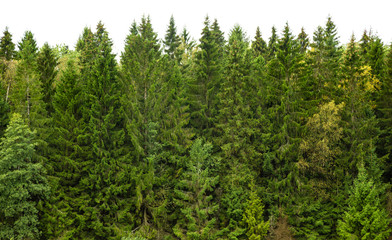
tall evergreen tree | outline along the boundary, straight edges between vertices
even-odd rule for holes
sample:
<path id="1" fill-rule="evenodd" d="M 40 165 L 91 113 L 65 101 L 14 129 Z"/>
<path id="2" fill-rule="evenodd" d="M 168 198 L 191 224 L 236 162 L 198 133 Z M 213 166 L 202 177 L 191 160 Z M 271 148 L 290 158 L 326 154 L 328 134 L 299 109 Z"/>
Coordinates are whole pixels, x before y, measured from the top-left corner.
<path id="1" fill-rule="evenodd" d="M 38 47 L 36 41 L 32 32 L 30 31 L 26 31 L 22 39 L 18 44 L 18 48 L 17 59 L 23 59 L 24 51 L 24 48 L 28 47 L 31 50 L 27 50 L 29 51 L 36 57 L 38 53 Z M 31 46 L 28 46 L 29 45 Z"/>
<path id="2" fill-rule="evenodd" d="M 257 26 L 256 33 L 253 43 L 252 41 L 252 47 L 253 53 L 257 58 L 257 56 L 261 56 L 266 57 L 267 49 L 267 45 L 265 41 L 263 39 L 261 35 L 260 28 L 258 27 Z"/>
<path id="3" fill-rule="evenodd" d="M 377 183 L 367 174 L 365 169 L 362 164 L 359 168 L 358 176 L 354 181 L 353 187 L 347 200 L 347 209 L 338 224 L 337 228 L 339 235 L 342 239 L 362 239 L 366 240 L 375 239 L 388 239 L 389 235 L 392 230 L 390 227 L 391 220 L 382 204 L 381 200 L 382 196 L 381 197 L 383 187 L 377 186 Z"/>
<path id="4" fill-rule="evenodd" d="M 190 151 L 190 158 L 187 164 L 187 169 L 184 173 L 182 178 L 177 184 L 175 189 L 176 197 L 175 202 L 177 207 L 180 212 L 176 225 L 173 227 L 173 231 L 176 236 L 182 239 L 202 239 L 204 240 L 215 239 L 214 234 L 215 234 L 214 229 L 216 222 L 214 215 L 218 208 L 217 204 L 213 202 L 213 191 L 218 181 L 218 176 L 212 177 L 207 163 L 211 160 L 211 156 L 212 144 L 204 143 L 200 138 L 194 142 Z"/>
<path id="5" fill-rule="evenodd" d="M 219 50 L 219 45 L 215 42 L 213 34 L 210 28 L 210 22 L 208 16 L 204 20 L 204 27 L 202 31 L 202 35 L 200 39 L 199 50 L 196 54 L 194 64 L 194 74 L 188 83 L 188 94 L 190 103 L 191 119 L 190 123 L 193 128 L 195 128 L 197 134 L 201 135 L 202 134 L 208 138 L 212 135 L 211 132 L 217 111 L 217 99 L 216 95 L 219 91 L 219 85 L 221 77 L 221 64 L 218 60 L 220 59 Z"/>
<path id="6" fill-rule="evenodd" d="M 343 89 L 344 94 L 345 108 L 343 119 L 347 124 L 345 128 L 345 147 L 344 152 L 347 154 L 342 158 L 344 166 L 343 169 L 347 169 L 352 174 L 356 173 L 356 163 L 364 162 L 367 168 L 376 163 L 378 169 L 380 162 L 376 155 L 374 154 L 375 142 L 379 134 L 379 130 L 376 125 L 377 121 L 371 107 L 370 96 L 378 88 L 379 82 L 371 72 L 370 67 L 362 66 L 358 48 L 353 35 L 343 56 L 342 63 L 342 79 L 339 86 Z"/>
<path id="7" fill-rule="evenodd" d="M 38 54 L 37 59 L 37 65 L 38 77 L 40 81 L 41 85 L 41 89 L 43 97 L 42 99 L 46 106 L 46 110 L 49 115 L 53 112 L 52 99 L 55 92 L 54 83 L 58 70 L 56 69 L 58 64 L 58 60 L 54 53 L 52 48 L 46 42 Z"/>
<path id="8" fill-rule="evenodd" d="M 0 155 L 0 238 L 5 239 L 38 239 L 40 234 L 38 229 L 39 219 L 38 203 L 47 197 L 49 192 L 47 181 L 44 176 L 44 169 L 42 163 L 36 161 L 35 152 L 34 132 L 24 123 L 20 114 L 14 114 L 11 119 L 10 123 L 1 142 Z"/>
<path id="9" fill-rule="evenodd" d="M 35 41 L 31 32 L 26 32 L 25 36 L 19 44 L 19 62 L 16 71 L 14 90 L 10 95 L 14 111 L 19 113 L 28 120 L 28 124 L 39 124 L 38 122 L 46 115 L 42 100 L 42 93 L 40 84 L 37 75 L 37 50 Z"/>
<path id="10" fill-rule="evenodd" d="M 105 28 L 100 21 L 94 34 L 94 40 L 96 44 L 96 48 L 91 67 L 91 71 L 85 76 L 86 80 L 84 88 L 85 99 L 83 118 L 86 124 L 87 135 L 86 142 L 90 148 L 87 154 L 86 161 L 86 175 L 81 181 L 83 187 L 85 192 L 89 197 L 89 201 L 83 209 L 85 213 L 89 217 L 86 221 L 86 230 L 91 231 L 90 235 L 96 238 L 105 239 L 111 238 L 116 236 L 115 229 L 115 224 L 122 224 L 117 222 L 118 214 L 127 206 L 123 205 L 128 201 L 127 190 L 123 187 L 129 185 L 129 179 L 131 156 L 129 156 L 129 150 L 125 146 L 125 133 L 124 128 L 125 122 L 123 109 L 120 102 L 120 86 L 117 74 L 117 68 L 114 54 L 112 52 L 112 43 Z"/>
<path id="11" fill-rule="evenodd" d="M 305 31 L 303 27 L 302 26 L 301 31 L 297 38 L 298 43 L 300 46 L 299 50 L 301 53 L 305 53 L 308 48 L 309 44 L 309 40 L 308 36 Z"/>
<path id="12" fill-rule="evenodd" d="M 269 39 L 268 46 L 268 55 L 267 60 L 274 58 L 277 51 L 277 47 L 278 41 L 277 31 L 275 27 L 273 26 L 271 31 L 271 35 Z"/>
<path id="13" fill-rule="evenodd" d="M 15 50 L 15 45 L 12 40 L 12 35 L 9 31 L 7 26 L 6 29 L 4 31 L 0 41 L 0 58 L 3 58 L 8 61 L 14 58 L 16 53 Z"/>
<path id="14" fill-rule="evenodd" d="M 177 30 L 173 16 L 171 16 L 170 20 L 166 33 L 164 42 L 165 46 L 166 47 L 165 52 L 169 57 L 171 59 L 179 58 L 178 57 L 178 52 L 177 48 L 179 47 L 180 43 L 180 39 L 178 35 L 177 34 Z"/>
<path id="15" fill-rule="evenodd" d="M 8 28 L 6 28 L 0 40 L 0 78 L 6 86 L 2 86 L 6 88 L 4 101 L 8 103 L 8 98 L 12 82 L 11 77 L 12 76 L 11 72 L 12 64 L 13 66 L 12 61 L 15 57 L 16 56 L 15 45 L 12 40 L 12 35 L 8 30 Z M 1 89 L 1 93 L 4 89 Z"/>
<path id="16" fill-rule="evenodd" d="M 381 81 L 380 92 L 378 96 L 377 103 L 376 113 L 379 121 L 378 125 L 381 131 L 379 142 L 378 140 L 377 152 L 380 156 L 384 156 L 388 154 L 388 158 L 385 167 L 386 167 L 385 171 L 386 179 L 391 179 L 392 175 L 392 170 L 391 166 L 392 156 L 391 152 L 392 148 L 392 137 L 392 130 L 391 126 L 392 114 L 392 106 L 390 100 L 392 96 L 392 45 L 390 45 L 385 57 L 384 73 L 384 77 L 380 79 Z"/>

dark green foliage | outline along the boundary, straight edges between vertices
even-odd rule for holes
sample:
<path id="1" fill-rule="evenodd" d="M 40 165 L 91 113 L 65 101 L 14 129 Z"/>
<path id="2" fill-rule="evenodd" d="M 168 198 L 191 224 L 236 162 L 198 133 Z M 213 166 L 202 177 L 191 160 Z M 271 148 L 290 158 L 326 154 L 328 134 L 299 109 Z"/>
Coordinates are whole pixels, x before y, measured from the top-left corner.
<path id="1" fill-rule="evenodd" d="M 12 40 L 12 35 L 9 31 L 7 26 L 6 29 L 4 31 L 0 41 L 0 59 L 4 59 L 3 58 L 7 61 L 12 60 L 15 56 L 16 52 L 15 51 L 15 45 Z"/>
<path id="2" fill-rule="evenodd" d="M 301 31 L 299 35 L 298 36 L 297 40 L 299 45 L 300 45 L 299 50 L 301 53 L 305 53 L 307 50 L 309 46 L 309 40 L 308 36 L 305 32 L 304 28 L 301 28 Z"/>
<path id="3" fill-rule="evenodd" d="M 226 39 L 217 20 L 211 21 L 206 17 L 199 41 L 194 41 L 186 29 L 178 33 L 174 17 L 170 18 L 165 38 L 161 40 L 153 28 L 149 17 L 144 17 L 131 25 L 119 63 L 112 51 L 112 42 L 102 23 L 98 23 L 96 30 L 85 28 L 76 44 L 75 52 L 62 44 L 52 48 L 46 43 L 39 51 L 32 33 L 27 30 L 15 53 L 11 35 L 6 28 L 0 42 L 0 136 L 8 128 L 0 146 L 0 239 L 167 239 L 345 239 L 356 236 L 366 239 L 387 239 L 389 221 L 386 212 L 391 210 L 391 200 L 384 196 L 391 180 L 392 112 L 392 47 L 384 45 L 380 38 L 367 31 L 358 43 L 353 37 L 350 42 L 341 46 L 334 21 L 328 16 L 325 26 L 315 29 L 311 42 L 303 27 L 298 36 L 294 36 L 287 23 L 278 34 L 274 26 L 267 45 L 258 27 L 251 45 L 243 29 L 236 24 Z M 10 112 L 21 114 L 9 123 Z M 19 222 L 19 216 L 32 224 Z M 20 165 L 11 166 L 10 158 Z M 53 194 L 48 195 L 48 183 Z M 30 131 L 21 119 L 35 132 Z M 18 174 L 18 179 L 8 178 Z"/>
<path id="4" fill-rule="evenodd" d="M 271 32 L 271 35 L 269 39 L 268 46 L 268 54 L 267 59 L 270 60 L 276 56 L 276 54 L 275 56 L 277 50 L 278 38 L 276 29 L 273 25 Z"/>
<path id="5" fill-rule="evenodd" d="M 58 60 L 54 53 L 52 48 L 46 42 L 38 54 L 37 59 L 37 67 L 38 77 L 41 84 L 41 90 L 43 95 L 42 99 L 46 106 L 46 110 L 49 115 L 53 112 L 52 99 L 55 92 L 54 82 L 57 74 L 59 70 L 56 69 L 58 64 Z"/>
<path id="6" fill-rule="evenodd" d="M 221 57 L 220 55 L 219 44 L 215 41 L 216 35 L 211 31 L 209 18 L 206 17 L 199 46 L 199 50 L 196 54 L 195 58 L 193 75 L 188 84 L 188 92 L 191 115 L 191 119 L 190 122 L 192 127 L 195 128 L 197 134 L 206 136 L 207 138 L 213 134 L 211 132 L 214 124 L 214 119 L 217 113 L 217 102 L 218 104 L 217 94 L 220 88 L 221 72 L 221 67 L 222 63 L 218 61 Z"/>
<path id="7" fill-rule="evenodd" d="M 180 38 L 177 34 L 177 30 L 173 16 L 171 16 L 170 20 L 169 25 L 166 32 L 165 39 L 164 43 L 166 48 L 165 51 L 165 53 L 170 57 L 168 58 L 173 59 L 177 58 L 178 60 L 178 52 L 177 48 L 179 47 L 180 43 Z"/>
<path id="8" fill-rule="evenodd" d="M 252 41 L 252 47 L 253 53 L 255 57 L 261 56 L 266 57 L 267 49 L 267 45 L 265 41 L 263 39 L 261 35 L 260 28 L 258 27 L 257 26 L 256 33 L 253 43 Z"/>
<path id="9" fill-rule="evenodd" d="M 40 233 L 38 229 L 39 220 L 38 205 L 40 201 L 48 197 L 49 189 L 47 182 L 44 176 L 45 172 L 42 163 L 36 161 L 35 150 L 36 144 L 34 138 L 35 134 L 24 122 L 20 114 L 14 114 L 11 119 L 10 123 L 1 142 L 0 149 L 0 239 L 38 239 Z"/>

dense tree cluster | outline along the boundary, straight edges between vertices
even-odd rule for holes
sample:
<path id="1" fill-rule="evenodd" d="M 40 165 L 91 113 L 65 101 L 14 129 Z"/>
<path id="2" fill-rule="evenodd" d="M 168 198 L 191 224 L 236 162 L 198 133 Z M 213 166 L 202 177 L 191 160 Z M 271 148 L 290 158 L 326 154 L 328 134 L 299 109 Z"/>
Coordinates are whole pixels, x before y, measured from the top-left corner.
<path id="1" fill-rule="evenodd" d="M 206 17 L 199 41 L 192 40 L 186 28 L 178 33 L 174 17 L 170 18 L 165 38 L 160 41 L 148 16 L 132 24 L 118 62 L 112 51 L 112 42 L 103 24 L 98 22 L 96 29 L 85 28 L 77 42 L 75 51 L 63 46 L 51 47 L 46 43 L 39 49 L 32 33 L 28 30 L 16 45 L 8 28 L 3 31 L 0 44 L 0 239 L 180 239 L 205 240 L 212 239 L 387 239 L 391 237 L 392 196 L 390 186 L 392 174 L 392 45 L 385 45 L 377 35 L 366 31 L 358 42 L 353 35 L 348 44 L 341 44 L 333 21 L 329 16 L 324 26 L 318 26 L 311 39 L 304 29 L 295 37 L 287 22 L 280 34 L 274 26 L 270 39 L 264 40 L 259 27 L 252 41 L 239 25 L 234 26 L 226 39 L 217 21 Z"/>

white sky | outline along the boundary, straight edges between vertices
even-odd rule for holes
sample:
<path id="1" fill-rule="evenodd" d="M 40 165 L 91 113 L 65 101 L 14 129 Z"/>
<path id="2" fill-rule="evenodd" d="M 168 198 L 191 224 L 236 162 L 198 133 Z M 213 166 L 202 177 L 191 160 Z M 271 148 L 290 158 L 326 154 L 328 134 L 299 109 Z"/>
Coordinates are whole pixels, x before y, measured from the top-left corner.
<path id="1" fill-rule="evenodd" d="M 8 0 L 1 3 L 0 24 L 0 37 L 7 25 L 12 34 L 14 43 L 19 42 L 26 30 L 32 31 L 40 47 L 46 42 L 53 46 L 57 44 L 64 44 L 73 49 L 84 27 L 88 26 L 94 29 L 100 19 L 104 23 L 114 44 L 113 51 L 119 55 L 123 48 L 125 38 L 133 21 L 140 22 L 142 15 L 150 15 L 153 27 L 158 34 L 163 39 L 171 16 L 173 14 L 179 33 L 185 25 L 195 40 L 199 40 L 205 16 L 208 14 L 212 20 L 216 18 L 226 35 L 237 22 L 247 31 L 248 35 L 252 40 L 257 26 L 260 26 L 263 38 L 267 41 L 270 35 L 272 26 L 275 26 L 280 34 L 287 20 L 293 33 L 297 36 L 302 26 L 311 38 L 318 25 L 325 26 L 326 20 L 329 14 L 337 26 L 341 42 L 346 44 L 353 32 L 358 40 L 365 29 L 372 29 L 382 38 L 383 42 L 389 44 L 392 40 L 392 15 L 390 11 L 392 4 L 389 0 L 330 0 L 326 1 L 314 0 L 226 0 L 199 0 L 195 1 L 179 0 L 127 0 L 69 0 L 65 1 L 51 0 Z"/>

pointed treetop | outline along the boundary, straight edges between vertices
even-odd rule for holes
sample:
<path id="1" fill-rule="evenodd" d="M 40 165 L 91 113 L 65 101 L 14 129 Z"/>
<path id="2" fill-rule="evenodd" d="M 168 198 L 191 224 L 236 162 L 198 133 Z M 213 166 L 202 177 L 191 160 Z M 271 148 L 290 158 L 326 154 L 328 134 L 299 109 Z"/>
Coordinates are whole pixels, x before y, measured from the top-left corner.
<path id="1" fill-rule="evenodd" d="M 304 28 L 302 26 L 300 34 L 298 36 L 298 40 L 300 47 L 300 49 L 301 53 L 305 53 L 308 48 L 309 44 L 309 40 L 308 36 L 305 32 Z"/>
<path id="2" fill-rule="evenodd" d="M 267 45 L 263 38 L 262 39 L 260 28 L 258 27 L 257 26 L 255 38 L 253 42 L 252 43 L 252 49 L 256 57 L 257 56 L 263 56 L 266 54 L 267 50 Z"/>
<path id="3" fill-rule="evenodd" d="M 220 30 L 220 27 L 218 22 L 217 19 L 215 19 L 211 26 L 211 29 L 214 40 L 220 47 L 223 47 L 225 43 L 224 33 Z"/>
<path id="4" fill-rule="evenodd" d="M 26 31 L 23 38 L 22 39 L 18 44 L 19 52 L 19 56 L 17 57 L 21 58 L 20 54 L 22 53 L 27 46 L 28 45 L 30 45 L 29 50 L 35 57 L 38 51 L 38 48 L 35 40 L 34 37 L 33 33 L 30 31 Z"/>
<path id="5" fill-rule="evenodd" d="M 132 23 L 130 30 L 130 33 L 135 36 L 138 35 L 138 29 L 136 21 L 134 20 Z"/>
<path id="6" fill-rule="evenodd" d="M 7 26 L 5 30 L 3 33 L 3 35 L 0 40 L 0 58 L 6 58 L 4 59 L 8 61 L 12 59 L 13 59 L 16 53 L 15 50 L 15 45 L 12 41 L 12 35 L 9 31 Z"/>
<path id="7" fill-rule="evenodd" d="M 165 51 L 172 60 L 174 58 L 174 54 L 176 50 L 180 44 L 180 39 L 178 35 L 177 34 L 177 28 L 175 24 L 175 21 L 173 16 L 171 16 L 168 27 L 166 33 L 164 41 L 164 43 L 166 47 Z"/>

